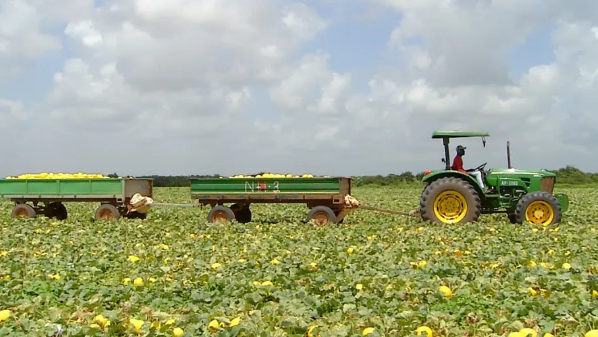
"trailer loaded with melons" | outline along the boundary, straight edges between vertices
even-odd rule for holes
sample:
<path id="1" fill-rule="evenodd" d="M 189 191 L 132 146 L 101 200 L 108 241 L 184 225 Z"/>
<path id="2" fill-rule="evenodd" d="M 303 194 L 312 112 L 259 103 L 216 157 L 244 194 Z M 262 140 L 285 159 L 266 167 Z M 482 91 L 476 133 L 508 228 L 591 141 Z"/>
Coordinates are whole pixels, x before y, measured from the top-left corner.
<path id="1" fill-rule="evenodd" d="M 27 174 L 0 180 L 0 197 L 10 199 L 15 202 L 11 217 L 31 218 L 41 215 L 62 220 L 67 219 L 68 213 L 65 202 L 95 202 L 100 203 L 95 213 L 95 220 L 125 218 L 146 218 L 148 210 L 152 207 L 163 206 L 212 206 L 207 218 L 211 222 L 235 220 L 243 224 L 252 220 L 251 204 L 260 203 L 302 203 L 308 205 L 307 221 L 313 220 L 315 225 L 321 226 L 330 223 L 339 223 L 353 209 L 359 206 L 355 199 L 350 196 L 351 188 L 351 177 L 315 177 L 310 174 L 299 175 L 266 173 L 257 175 L 238 175 L 227 178 L 198 178 L 190 179 L 190 198 L 197 200 L 198 204 L 176 204 L 156 203 L 153 199 L 153 179 L 129 178 L 113 178 L 97 174 L 54 174 L 43 173 L 39 174 Z"/>

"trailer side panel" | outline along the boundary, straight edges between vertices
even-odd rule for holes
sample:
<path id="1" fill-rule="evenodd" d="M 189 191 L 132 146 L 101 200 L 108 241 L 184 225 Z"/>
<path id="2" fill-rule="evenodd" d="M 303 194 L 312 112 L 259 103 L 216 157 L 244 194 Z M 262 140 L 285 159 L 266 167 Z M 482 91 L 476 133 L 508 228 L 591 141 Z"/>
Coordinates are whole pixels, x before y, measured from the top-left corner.
<path id="1" fill-rule="evenodd" d="M 341 191 L 341 185 L 349 185 L 350 178 L 225 178 L 221 179 L 217 178 L 207 178 L 205 179 L 191 179 L 191 194 L 196 195 L 219 194 L 267 195 L 286 194 L 339 194 Z"/>
<path id="2" fill-rule="evenodd" d="M 153 179 L 134 179 L 124 179 L 124 198 L 131 198 L 134 194 L 139 193 L 143 196 L 149 197 L 153 198 Z"/>
<path id="3" fill-rule="evenodd" d="M 71 196 L 75 195 L 88 196 L 99 196 L 122 195 L 122 179 L 0 179 L 0 196 L 18 195 L 25 196 Z"/>
<path id="4" fill-rule="evenodd" d="M 100 201 L 115 200 L 120 203 L 125 199 L 132 197 L 135 193 L 139 193 L 145 196 L 153 197 L 153 179 L 137 179 L 111 178 L 109 179 L 0 179 L 0 197 L 7 198 L 25 200 L 31 200 L 54 199 L 65 201 Z"/>

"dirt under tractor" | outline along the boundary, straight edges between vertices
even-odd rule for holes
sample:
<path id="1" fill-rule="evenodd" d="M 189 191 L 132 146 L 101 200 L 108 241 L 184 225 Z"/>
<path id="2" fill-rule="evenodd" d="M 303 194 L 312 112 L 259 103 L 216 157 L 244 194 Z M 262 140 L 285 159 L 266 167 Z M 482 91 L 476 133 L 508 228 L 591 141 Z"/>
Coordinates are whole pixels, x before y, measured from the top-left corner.
<path id="1" fill-rule="evenodd" d="M 423 220 L 444 224 L 457 224 L 477 221 L 481 214 L 505 213 L 511 222 L 520 224 L 524 222 L 547 225 L 559 223 L 562 217 L 562 213 L 568 211 L 569 201 L 567 194 L 553 194 L 554 186 L 556 182 L 556 174 L 546 170 L 539 170 L 517 169 L 511 167 L 510 152 L 510 145 L 507 141 L 507 156 L 508 168 L 494 168 L 484 171 L 486 163 L 469 170 L 465 173 L 451 169 L 451 158 L 449 148 L 449 142 L 451 138 L 459 138 L 480 137 L 485 148 L 488 132 L 450 131 L 434 131 L 432 139 L 443 139 L 445 156 L 442 160 L 445 164 L 444 170 L 426 171 L 422 181 L 426 185 L 422 192 L 420 203 L 420 213 Z M 484 189 L 472 174 L 475 170 L 481 172 Z"/>

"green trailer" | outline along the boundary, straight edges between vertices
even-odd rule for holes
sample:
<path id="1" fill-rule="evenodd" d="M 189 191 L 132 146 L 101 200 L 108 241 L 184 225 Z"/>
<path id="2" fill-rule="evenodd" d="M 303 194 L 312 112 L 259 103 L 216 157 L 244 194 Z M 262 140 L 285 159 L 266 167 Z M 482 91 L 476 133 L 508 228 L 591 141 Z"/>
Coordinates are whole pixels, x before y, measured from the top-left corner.
<path id="1" fill-rule="evenodd" d="M 277 178 L 268 178 L 246 177 L 244 178 L 193 178 L 190 182 L 191 198 L 197 200 L 201 206 L 211 205 L 211 209 L 208 215 L 208 221 L 212 222 L 236 220 L 241 223 L 251 222 L 252 216 L 250 205 L 254 203 L 301 203 L 306 204 L 309 210 L 307 214 L 307 221 L 314 220 L 314 225 L 323 226 L 329 223 L 341 223 L 346 215 L 353 209 L 347 202 L 351 192 L 351 177 Z M 231 204 L 229 207 L 224 204 Z"/>
<path id="2" fill-rule="evenodd" d="M 68 213 L 64 202 L 99 202 L 100 204 L 95 213 L 95 219 L 115 219 L 121 216 L 128 218 L 145 218 L 147 214 L 131 211 L 130 200 L 137 193 L 147 197 L 153 198 L 153 179 L 121 178 L 93 179 L 0 179 L 0 198 L 6 198 L 16 202 L 11 215 L 15 218 L 20 217 L 31 218 L 41 215 L 62 220 L 67 218 Z"/>

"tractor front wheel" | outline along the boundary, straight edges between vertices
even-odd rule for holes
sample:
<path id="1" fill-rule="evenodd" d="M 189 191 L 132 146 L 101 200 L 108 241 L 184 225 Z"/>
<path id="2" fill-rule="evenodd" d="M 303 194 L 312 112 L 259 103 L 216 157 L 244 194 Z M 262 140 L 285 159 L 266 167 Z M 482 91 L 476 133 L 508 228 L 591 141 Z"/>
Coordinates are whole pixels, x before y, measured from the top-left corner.
<path id="1" fill-rule="evenodd" d="M 420 212 L 421 216 L 424 221 L 430 221 L 441 224 L 457 224 L 477 221 L 481 212 L 481 201 L 477 192 L 471 184 L 461 179 L 453 177 L 448 177 L 436 180 L 426 187 L 422 193 L 420 201 Z"/>
<path id="2" fill-rule="evenodd" d="M 550 225 L 555 224 L 560 222 L 562 217 L 562 211 L 558 200 L 552 195 L 546 192 L 535 192 L 524 195 L 517 204 L 515 212 L 515 220 L 519 225 L 525 221 L 535 224 Z"/>

